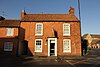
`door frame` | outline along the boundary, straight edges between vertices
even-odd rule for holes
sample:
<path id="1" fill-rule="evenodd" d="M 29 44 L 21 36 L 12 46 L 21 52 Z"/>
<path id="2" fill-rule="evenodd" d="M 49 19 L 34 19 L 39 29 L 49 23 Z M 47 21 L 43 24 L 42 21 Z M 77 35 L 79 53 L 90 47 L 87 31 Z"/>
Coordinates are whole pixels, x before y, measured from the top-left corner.
<path id="1" fill-rule="evenodd" d="M 55 41 L 55 49 L 54 47 L 55 51 L 55 56 L 57 56 L 57 38 L 48 38 L 48 56 L 50 56 L 50 41 L 53 40 Z"/>

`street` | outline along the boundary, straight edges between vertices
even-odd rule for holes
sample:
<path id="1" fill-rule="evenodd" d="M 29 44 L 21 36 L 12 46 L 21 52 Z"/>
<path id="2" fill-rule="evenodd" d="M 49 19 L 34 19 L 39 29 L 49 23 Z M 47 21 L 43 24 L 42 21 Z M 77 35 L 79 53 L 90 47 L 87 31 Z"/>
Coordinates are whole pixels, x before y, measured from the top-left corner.
<path id="1" fill-rule="evenodd" d="M 74 59 L 60 60 L 61 61 L 57 60 L 53 59 L 55 60 L 51 59 L 53 60 L 35 60 L 32 58 L 27 59 L 18 57 L 6 57 L 4 58 L 0 58 L 0 67 L 38 67 L 42 66 L 43 67 L 100 67 L 100 57 L 87 57 L 83 59 Z"/>
<path id="2" fill-rule="evenodd" d="M 66 62 L 67 62 L 74 67 L 100 67 L 100 57 L 90 57 L 86 58 L 82 60 L 76 60 L 78 59 L 74 60 L 66 60 Z"/>
<path id="3" fill-rule="evenodd" d="M 54 67 L 58 66 L 56 67 L 63 67 L 61 66 L 66 67 L 66 66 L 69 67 L 73 67 L 71 65 L 64 61 L 62 61 L 60 62 L 61 61 L 57 62 L 59 61 L 53 60 L 39 60 L 29 59 L 25 59 L 17 57 L 7 57 L 3 58 L 4 57 L 0 58 L 0 67 L 41 67 L 39 66 L 46 67 L 52 67 L 50 66 Z"/>

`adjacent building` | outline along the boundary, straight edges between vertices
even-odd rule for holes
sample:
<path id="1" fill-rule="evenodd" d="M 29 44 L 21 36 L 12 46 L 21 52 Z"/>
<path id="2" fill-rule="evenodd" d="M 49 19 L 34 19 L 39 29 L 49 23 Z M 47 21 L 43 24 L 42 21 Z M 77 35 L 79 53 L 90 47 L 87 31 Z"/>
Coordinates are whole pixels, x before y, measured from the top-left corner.
<path id="1" fill-rule="evenodd" d="M 88 41 L 89 45 L 87 46 L 90 48 L 100 48 L 100 35 L 98 34 L 87 34 L 83 35 L 83 38 Z"/>
<path id="2" fill-rule="evenodd" d="M 9 56 L 7 55 L 12 56 L 16 56 L 18 52 L 18 40 L 19 42 L 18 35 L 18 30 L 20 22 L 19 20 L 11 20 L 5 19 L 2 17 L 0 17 L 0 57 L 2 54 L 2 56 L 6 55 Z"/>

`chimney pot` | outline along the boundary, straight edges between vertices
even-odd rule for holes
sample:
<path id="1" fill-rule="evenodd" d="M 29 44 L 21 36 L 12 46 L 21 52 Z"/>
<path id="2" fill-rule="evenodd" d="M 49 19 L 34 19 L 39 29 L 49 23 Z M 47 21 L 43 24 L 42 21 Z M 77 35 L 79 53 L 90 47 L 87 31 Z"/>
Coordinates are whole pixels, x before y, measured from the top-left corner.
<path id="1" fill-rule="evenodd" d="M 21 19 L 23 19 L 23 18 L 26 14 L 25 10 L 22 10 L 21 15 Z"/>
<path id="2" fill-rule="evenodd" d="M 70 7 L 69 14 L 74 15 L 74 8 Z"/>

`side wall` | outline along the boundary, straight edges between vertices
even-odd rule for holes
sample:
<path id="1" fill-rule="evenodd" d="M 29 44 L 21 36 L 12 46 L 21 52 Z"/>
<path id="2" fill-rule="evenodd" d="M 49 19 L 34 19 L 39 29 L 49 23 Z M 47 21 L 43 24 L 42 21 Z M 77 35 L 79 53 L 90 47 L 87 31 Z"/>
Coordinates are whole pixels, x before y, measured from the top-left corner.
<path id="1" fill-rule="evenodd" d="M 14 28 L 14 35 L 12 36 L 6 36 L 6 30 L 7 32 L 6 28 L 0 28 L 0 55 L 5 56 L 9 56 L 7 55 L 12 56 L 16 56 L 17 52 L 18 38 L 18 28 Z M 6 42 L 13 42 L 13 50 L 11 51 L 4 51 L 4 43 Z"/>

